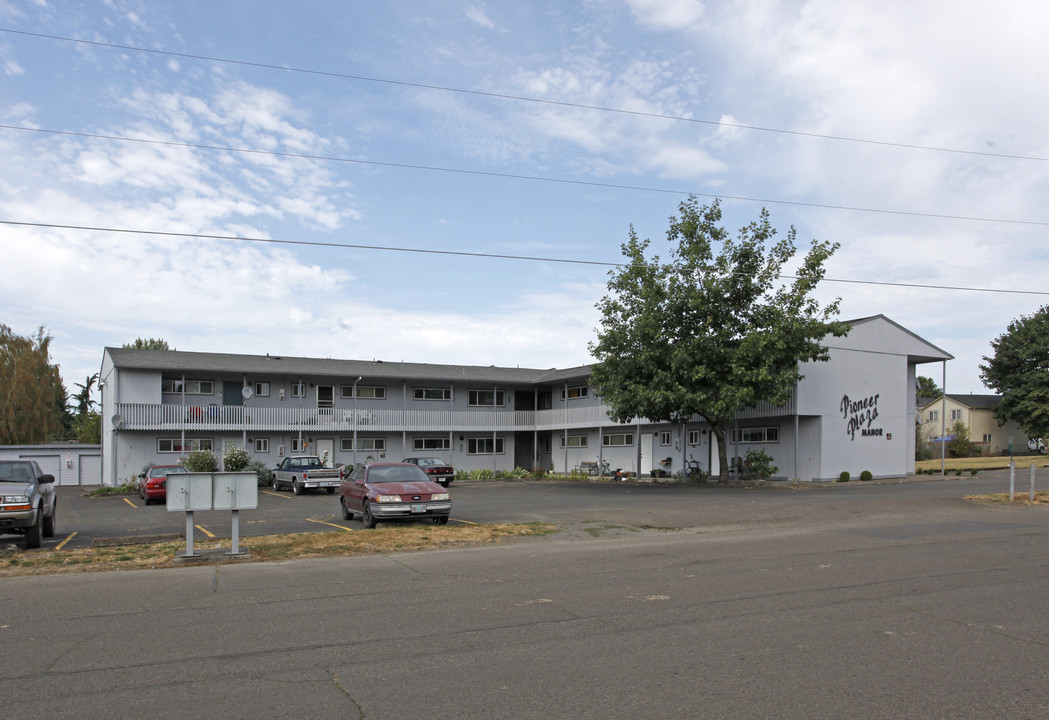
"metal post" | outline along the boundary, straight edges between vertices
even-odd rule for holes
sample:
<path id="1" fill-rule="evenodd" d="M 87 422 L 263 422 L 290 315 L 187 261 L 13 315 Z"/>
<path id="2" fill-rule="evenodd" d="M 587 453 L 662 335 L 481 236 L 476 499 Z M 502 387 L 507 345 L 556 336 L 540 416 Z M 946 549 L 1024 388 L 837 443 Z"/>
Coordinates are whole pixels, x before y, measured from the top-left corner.
<path id="1" fill-rule="evenodd" d="M 186 510 L 186 552 L 184 557 L 196 557 L 193 544 L 194 542 L 194 535 L 193 510 Z"/>
<path id="2" fill-rule="evenodd" d="M 238 555 L 242 554 L 239 549 L 239 513 L 238 509 L 232 509 L 232 527 L 231 531 L 232 539 L 232 549 L 229 555 Z"/>
<path id="3" fill-rule="evenodd" d="M 942 391 L 941 414 L 941 431 L 940 435 L 941 441 L 941 477 L 945 477 L 946 432 L 946 359 L 942 363 Z"/>
<path id="4" fill-rule="evenodd" d="M 1015 494 L 1015 464 L 1011 461 L 1009 465 L 1009 496 L 1010 502 L 1014 500 Z"/>
<path id="5" fill-rule="evenodd" d="M 1035 496 L 1035 465 L 1033 462 L 1030 466 L 1029 500 L 1034 502 Z"/>

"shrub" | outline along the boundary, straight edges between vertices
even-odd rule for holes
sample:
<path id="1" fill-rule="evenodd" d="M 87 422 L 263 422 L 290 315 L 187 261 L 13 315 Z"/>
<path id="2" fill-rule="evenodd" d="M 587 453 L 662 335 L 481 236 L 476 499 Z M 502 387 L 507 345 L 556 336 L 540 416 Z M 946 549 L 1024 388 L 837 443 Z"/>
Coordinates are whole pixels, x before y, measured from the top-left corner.
<path id="1" fill-rule="evenodd" d="M 850 479 L 850 473 L 847 471 L 842 471 L 839 476 L 838 482 L 848 482 Z"/>
<path id="2" fill-rule="evenodd" d="M 772 464 L 772 457 L 767 454 L 764 450 L 751 449 L 747 451 L 743 464 L 746 477 L 758 480 L 764 480 L 777 473 L 780 469 Z"/>
<path id="3" fill-rule="evenodd" d="M 243 470 L 248 466 L 251 459 L 247 451 L 240 447 L 232 446 L 227 449 L 223 459 L 223 466 L 226 471 L 235 472 Z"/>
<path id="4" fill-rule="evenodd" d="M 256 458 L 252 458 L 245 470 L 256 472 L 258 476 L 258 487 L 269 487 L 272 483 L 272 470 L 262 461 Z"/>
<path id="5" fill-rule="evenodd" d="M 970 475 L 973 476 L 977 476 L 979 471 L 975 468 L 970 470 Z"/>
<path id="6" fill-rule="evenodd" d="M 218 470 L 218 462 L 215 456 L 211 451 L 205 450 L 192 451 L 188 456 L 181 460 L 181 464 L 190 472 L 214 472 Z"/>
<path id="7" fill-rule="evenodd" d="M 872 473 L 868 470 L 864 470 L 861 472 L 860 481 L 869 481 L 873 479 Z"/>

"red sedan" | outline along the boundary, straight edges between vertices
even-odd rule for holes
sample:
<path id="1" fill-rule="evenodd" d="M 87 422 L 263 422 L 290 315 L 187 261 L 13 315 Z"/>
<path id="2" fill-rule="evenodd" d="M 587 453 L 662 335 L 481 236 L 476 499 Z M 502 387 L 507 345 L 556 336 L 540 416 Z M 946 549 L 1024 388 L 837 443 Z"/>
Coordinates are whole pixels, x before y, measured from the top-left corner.
<path id="1" fill-rule="evenodd" d="M 449 465 L 439 458 L 433 457 L 410 457 L 402 460 L 402 462 L 409 463 L 419 466 L 430 478 L 444 487 L 447 488 L 455 477 L 455 471 L 453 467 Z"/>
<path id="2" fill-rule="evenodd" d="M 434 482 L 417 466 L 406 463 L 376 463 L 357 466 L 340 484 L 340 503 L 343 519 L 349 520 L 359 513 L 366 528 L 374 528 L 377 522 L 396 520 L 429 520 L 436 524 L 447 524 L 452 506 L 450 496 L 446 489 Z"/>
<path id="3" fill-rule="evenodd" d="M 187 472 L 185 468 L 179 465 L 153 465 L 145 472 L 139 475 L 138 490 L 139 495 L 147 506 L 154 500 L 166 502 L 166 479 L 169 474 Z"/>

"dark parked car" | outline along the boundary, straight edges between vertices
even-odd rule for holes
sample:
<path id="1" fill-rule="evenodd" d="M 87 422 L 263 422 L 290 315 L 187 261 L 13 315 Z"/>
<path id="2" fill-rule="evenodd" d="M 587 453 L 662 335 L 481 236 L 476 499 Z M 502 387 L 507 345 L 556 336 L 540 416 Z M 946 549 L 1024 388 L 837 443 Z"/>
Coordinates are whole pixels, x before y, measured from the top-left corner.
<path id="1" fill-rule="evenodd" d="M 56 525 L 57 501 L 54 489 L 55 477 L 44 473 L 35 461 L 23 460 L 0 460 L 0 535 L 14 533 L 23 535 L 26 549 L 40 548 L 42 537 L 54 537 Z"/>
<path id="2" fill-rule="evenodd" d="M 410 457 L 405 459 L 401 462 L 410 463 L 419 466 L 431 479 L 447 488 L 454 479 L 455 475 L 455 470 L 449 465 L 439 458 L 433 457 Z"/>
<path id="3" fill-rule="evenodd" d="M 340 503 L 343 519 L 350 520 L 357 514 L 361 515 L 365 528 L 374 528 L 377 522 L 396 520 L 418 520 L 429 519 L 435 524 L 447 524 L 452 506 L 450 496 L 445 488 L 429 479 L 418 466 L 407 463 L 376 463 L 358 466 L 340 484 Z"/>
<path id="4" fill-rule="evenodd" d="M 169 474 L 187 472 L 183 466 L 177 465 L 154 465 L 138 476 L 138 493 L 146 505 L 154 501 L 166 502 L 166 479 Z"/>

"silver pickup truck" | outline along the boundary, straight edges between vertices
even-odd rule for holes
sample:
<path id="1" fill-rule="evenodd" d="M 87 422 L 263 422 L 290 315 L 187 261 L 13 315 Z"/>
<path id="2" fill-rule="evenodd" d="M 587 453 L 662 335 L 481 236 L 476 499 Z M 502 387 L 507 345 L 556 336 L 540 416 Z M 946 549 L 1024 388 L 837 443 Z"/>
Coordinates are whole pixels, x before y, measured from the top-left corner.
<path id="1" fill-rule="evenodd" d="M 291 456 L 284 459 L 273 471 L 272 483 L 275 490 L 279 491 L 284 487 L 291 487 L 296 496 L 307 490 L 324 488 L 330 495 L 339 487 L 343 472 L 343 467 L 327 467 L 319 456 Z"/>
<path id="2" fill-rule="evenodd" d="M 53 475 L 43 473 L 35 461 L 25 460 L 0 460 L 0 535 L 14 533 L 24 535 L 26 549 L 40 548 L 42 537 L 53 537 L 55 533 L 56 509 L 57 502 L 54 487 L 55 479 Z"/>

